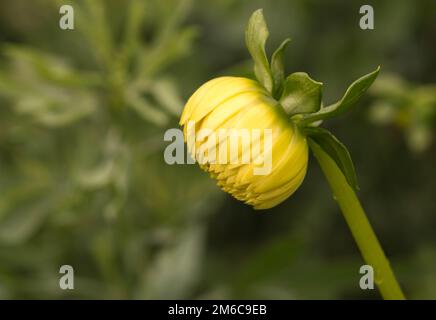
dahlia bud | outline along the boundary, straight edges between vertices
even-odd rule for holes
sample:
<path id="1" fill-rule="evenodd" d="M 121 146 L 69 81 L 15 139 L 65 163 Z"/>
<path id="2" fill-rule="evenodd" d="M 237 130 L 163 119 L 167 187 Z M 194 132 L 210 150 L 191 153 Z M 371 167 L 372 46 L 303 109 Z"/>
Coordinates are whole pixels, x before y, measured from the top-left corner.
<path id="1" fill-rule="evenodd" d="M 258 209 L 268 209 L 284 201 L 296 191 L 304 179 L 308 164 L 308 149 L 314 145 L 318 146 L 334 161 L 351 187 L 357 189 L 357 180 L 349 152 L 342 143 L 327 130 L 319 127 L 322 121 L 339 115 L 347 111 L 369 87 L 378 75 L 379 68 L 355 81 L 347 90 L 342 98 L 334 104 L 323 106 L 322 99 L 322 83 L 312 79 L 305 72 L 296 72 L 284 77 L 283 52 L 290 40 L 286 39 L 273 54 L 270 62 L 266 54 L 265 45 L 269 33 L 261 10 L 257 10 L 251 15 L 246 31 L 246 44 L 254 62 L 254 71 L 257 81 L 239 77 L 220 77 L 209 81 L 200 87 L 189 99 L 181 116 L 180 125 L 184 126 L 184 136 L 192 157 L 199 162 L 201 168 L 211 174 L 221 188 L 236 198 Z"/>
<path id="2" fill-rule="evenodd" d="M 306 139 L 292 121 L 288 119 L 283 109 L 256 81 L 238 77 L 221 77 L 209 81 L 200 87 L 189 99 L 184 109 L 180 122 L 184 127 L 185 139 L 188 143 L 188 148 L 194 158 L 199 160 L 201 167 L 217 180 L 218 186 L 239 200 L 243 201 L 257 209 L 265 209 L 270 208 L 282 202 L 295 192 L 304 179 L 308 162 L 308 145 Z M 201 151 L 207 149 L 209 154 L 220 155 L 225 154 L 232 145 L 232 134 L 222 134 L 223 130 L 230 132 L 236 132 L 238 141 L 237 150 L 237 161 L 227 156 L 218 160 L 216 156 L 205 158 Z M 187 128 L 190 121 L 195 122 L 195 133 L 207 130 L 208 136 L 204 139 L 192 136 Z M 248 135 L 248 145 L 240 145 L 241 132 L 252 132 L 260 129 L 260 139 L 252 135 Z M 268 174 L 256 174 L 256 170 L 261 166 L 265 167 L 267 160 L 271 161 Z M 266 135 L 262 136 L 263 130 L 271 130 L 271 141 L 267 143 Z M 263 163 L 255 163 L 260 155 Z M 214 137 L 212 144 L 208 141 L 210 137 Z M 216 136 L 222 137 L 217 142 Z M 268 152 L 271 157 L 267 157 Z"/>

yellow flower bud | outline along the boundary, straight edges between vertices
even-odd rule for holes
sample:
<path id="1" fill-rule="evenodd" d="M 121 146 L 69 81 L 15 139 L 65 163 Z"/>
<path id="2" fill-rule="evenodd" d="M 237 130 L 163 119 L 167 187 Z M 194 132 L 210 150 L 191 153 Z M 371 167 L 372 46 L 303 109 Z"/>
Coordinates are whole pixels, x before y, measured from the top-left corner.
<path id="1" fill-rule="evenodd" d="M 282 202 L 295 192 L 304 179 L 308 162 L 308 145 L 305 136 L 300 133 L 298 128 L 287 116 L 277 101 L 270 96 L 268 92 L 255 81 L 246 78 L 236 77 L 220 77 L 209 81 L 200 87 L 190 98 L 184 108 L 180 123 L 184 128 L 185 139 L 188 143 L 188 148 L 194 158 L 198 160 L 203 156 L 199 153 L 207 143 L 209 152 L 215 151 L 219 154 L 223 151 L 227 151 L 231 142 L 231 136 L 222 137 L 218 133 L 224 129 L 229 130 L 259 130 L 263 132 L 270 131 L 271 143 L 267 144 L 267 134 L 255 140 L 251 134 L 248 148 L 238 146 L 237 155 L 239 162 L 229 161 L 215 161 L 205 158 L 200 164 L 201 168 L 210 173 L 211 177 L 216 178 L 218 186 L 238 199 L 252 206 L 256 209 L 265 209 L 273 207 Z M 254 161 L 268 152 L 271 156 L 270 171 L 266 174 L 256 174 L 255 169 L 266 165 Z M 201 139 L 192 136 L 203 129 L 208 131 L 208 138 Z M 240 160 L 251 151 L 251 159 L 248 163 Z M 188 123 L 193 121 L 195 132 L 188 130 Z M 213 134 L 217 134 L 220 138 L 208 141 Z M 225 160 L 234 160 L 226 156 Z"/>

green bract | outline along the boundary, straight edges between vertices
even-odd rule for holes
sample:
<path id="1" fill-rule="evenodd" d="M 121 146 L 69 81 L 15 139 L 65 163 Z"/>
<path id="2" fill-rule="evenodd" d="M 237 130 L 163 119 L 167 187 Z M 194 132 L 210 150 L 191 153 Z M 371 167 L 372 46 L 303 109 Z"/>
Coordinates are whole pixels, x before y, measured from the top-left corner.
<path id="1" fill-rule="evenodd" d="M 344 95 L 338 102 L 327 106 L 323 106 L 322 99 L 322 89 L 323 83 L 314 80 L 305 72 L 296 72 L 285 77 L 283 58 L 284 51 L 290 40 L 289 38 L 283 41 L 273 54 L 270 63 L 266 54 L 265 45 L 269 32 L 264 18 L 262 9 L 258 9 L 250 17 L 246 31 L 246 44 L 254 63 L 254 72 L 257 79 L 277 101 L 292 121 L 296 123 L 300 129 L 309 139 L 309 144 L 312 149 L 314 143 L 323 149 L 334 161 L 344 175 L 348 183 L 354 190 L 358 189 L 357 180 L 353 163 L 346 147 L 329 131 L 317 126 L 324 120 L 343 114 L 351 108 L 373 83 L 379 73 L 380 67 L 356 80 L 349 86 Z"/>

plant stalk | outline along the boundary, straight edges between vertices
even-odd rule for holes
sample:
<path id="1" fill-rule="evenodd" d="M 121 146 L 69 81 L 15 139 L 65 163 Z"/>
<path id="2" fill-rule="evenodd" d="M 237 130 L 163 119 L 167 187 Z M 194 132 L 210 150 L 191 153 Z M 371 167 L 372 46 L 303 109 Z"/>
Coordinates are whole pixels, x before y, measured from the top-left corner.
<path id="1" fill-rule="evenodd" d="M 403 300 L 405 297 L 399 285 L 382 248 L 371 226 L 356 194 L 352 188 L 350 187 L 340 169 L 327 153 L 317 144 L 312 140 L 308 140 L 314 155 L 318 161 L 323 172 L 329 184 L 335 198 L 344 216 L 347 223 L 364 259 L 368 265 L 372 266 L 374 271 L 374 281 L 377 285 L 383 299 L 392 300 Z"/>

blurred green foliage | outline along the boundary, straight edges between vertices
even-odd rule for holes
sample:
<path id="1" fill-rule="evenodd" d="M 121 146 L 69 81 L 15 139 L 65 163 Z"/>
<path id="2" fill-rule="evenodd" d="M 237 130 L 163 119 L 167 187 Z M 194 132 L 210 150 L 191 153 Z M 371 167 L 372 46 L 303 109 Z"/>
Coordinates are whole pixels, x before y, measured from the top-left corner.
<path id="1" fill-rule="evenodd" d="M 376 19 L 374 32 L 358 29 L 359 1 L 273 1 L 87 0 L 70 2 L 47 0 L 0 0 L 0 298 L 278 298 L 379 298 L 378 293 L 359 290 L 359 269 L 363 262 L 322 176 L 313 161 L 302 188 L 285 203 L 267 212 L 256 212 L 220 191 L 208 177 L 195 166 L 169 166 L 163 162 L 164 131 L 177 125 L 183 103 L 201 83 L 219 75 L 251 75 L 251 63 L 244 44 L 245 23 L 253 10 L 262 7 L 270 24 L 271 47 L 276 47 L 281 39 L 290 35 L 293 39 L 285 58 L 288 71 L 305 71 L 324 82 L 327 102 L 341 94 L 349 81 L 378 65 L 409 80 L 398 96 L 421 108 L 421 86 L 436 82 L 436 46 L 435 1 L 372 2 Z M 390 104 L 397 100 L 379 90 L 374 99 L 366 96 L 352 113 L 328 125 L 349 148 L 356 165 L 361 187 L 360 197 L 409 298 L 436 298 L 436 204 L 434 200 L 436 185 L 436 150 L 431 148 L 418 156 L 411 154 L 398 131 L 375 126 L 368 119 L 367 105 L 379 101 Z M 72 4 L 75 10 L 75 31 L 61 31 L 58 26 L 60 4 Z M 71 264 L 75 271 L 75 290 L 59 290 L 59 266 Z M 404 113 L 410 123 L 421 123 L 413 110 Z M 392 86 L 396 79 L 378 83 Z"/>
<path id="2" fill-rule="evenodd" d="M 424 151 L 430 147 L 436 134 L 436 84 L 431 84 L 418 86 L 409 84 L 398 76 L 393 74 L 382 77 L 372 89 L 376 99 L 371 110 L 371 117 L 374 122 L 383 125 L 394 125 L 405 131 L 408 145 L 411 150 L 415 152 L 420 152 Z"/>

